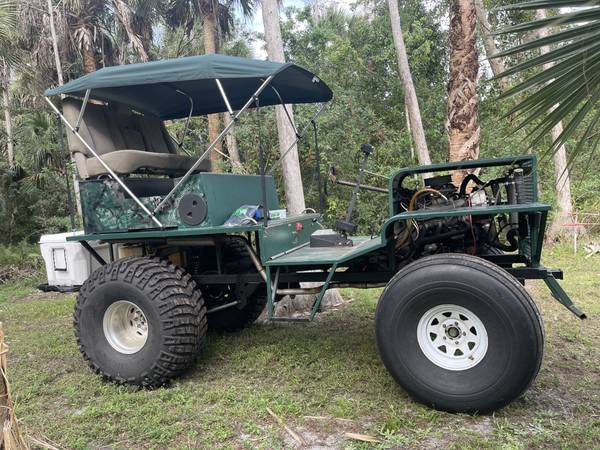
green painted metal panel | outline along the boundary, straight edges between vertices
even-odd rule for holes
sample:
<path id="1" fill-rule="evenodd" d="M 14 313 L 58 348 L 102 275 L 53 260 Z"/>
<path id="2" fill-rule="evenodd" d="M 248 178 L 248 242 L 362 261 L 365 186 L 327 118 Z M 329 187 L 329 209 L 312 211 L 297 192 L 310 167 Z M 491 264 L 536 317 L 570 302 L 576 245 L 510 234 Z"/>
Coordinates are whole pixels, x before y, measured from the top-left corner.
<path id="1" fill-rule="evenodd" d="M 155 239 L 163 239 L 192 238 L 196 236 L 218 235 L 242 233 L 260 231 L 264 230 L 264 226 L 262 222 L 255 225 L 248 225 L 232 227 L 223 226 L 205 227 L 200 227 L 155 229 L 87 234 L 69 237 L 68 241 L 87 241 L 92 240 L 115 241 L 139 241 Z M 298 222 L 303 222 L 303 231 L 298 238 L 298 242 L 302 243 L 307 241 L 313 231 L 322 227 L 318 221 L 320 214 L 304 214 L 300 216 L 293 216 L 280 220 L 270 220 L 267 229 L 272 233 L 278 230 L 277 233 L 286 233 L 289 237 L 288 246 L 282 247 L 283 244 L 276 249 L 283 248 L 282 251 L 289 250 L 295 246 L 293 243 L 296 239 L 292 230 L 288 225 Z M 259 237 L 263 245 L 264 233 L 259 233 Z"/>
<path id="2" fill-rule="evenodd" d="M 311 234 L 315 231 L 324 228 L 320 222 L 321 216 L 318 214 L 303 214 L 301 215 L 294 215 L 282 220 L 276 221 L 271 221 L 266 228 L 262 227 L 259 235 L 260 239 L 260 253 L 261 259 L 264 263 L 274 256 L 291 250 L 309 242 Z M 299 230 L 296 224 L 302 224 Z"/>
<path id="3" fill-rule="evenodd" d="M 318 265 L 339 264 L 347 262 L 355 258 L 366 254 L 385 246 L 385 244 L 379 236 L 372 238 L 368 236 L 357 236 L 351 238 L 353 242 L 354 246 L 324 247 L 312 247 L 306 246 L 298 249 L 286 255 L 270 260 L 266 263 L 268 266 L 307 265 Z"/>
<path id="4" fill-rule="evenodd" d="M 222 225 L 237 208 L 245 204 L 254 205 L 258 205 L 262 203 L 260 181 L 260 176 L 256 175 L 245 175 L 205 173 L 196 175 L 202 179 L 202 189 L 205 194 L 208 205 L 208 219 L 211 226 L 215 226 Z M 267 202 L 269 209 L 279 209 L 280 205 L 275 186 L 274 178 L 270 176 L 266 178 Z"/>
<path id="5" fill-rule="evenodd" d="M 157 213 L 157 218 L 167 227 L 190 228 L 208 228 L 221 226 L 237 208 L 245 204 L 258 205 L 262 203 L 261 195 L 260 176 L 210 173 L 199 173 L 191 176 L 175 195 L 173 201 Z M 125 231 L 132 229 L 154 228 L 155 224 L 119 186 L 114 180 L 94 180 L 80 182 L 80 186 L 85 234 Z M 203 196 L 208 206 L 208 212 L 205 221 L 197 226 L 191 226 L 182 221 L 178 214 L 177 207 L 182 197 L 190 192 Z M 143 180 L 129 180 L 128 183 L 135 183 L 140 194 L 141 201 L 152 211 L 162 199 L 162 195 L 152 195 L 151 191 L 144 193 Z M 267 199 L 269 209 L 279 209 L 279 202 L 273 177 L 266 177 Z M 148 185 L 160 181 L 147 179 Z M 179 179 L 173 179 L 175 184 Z"/>

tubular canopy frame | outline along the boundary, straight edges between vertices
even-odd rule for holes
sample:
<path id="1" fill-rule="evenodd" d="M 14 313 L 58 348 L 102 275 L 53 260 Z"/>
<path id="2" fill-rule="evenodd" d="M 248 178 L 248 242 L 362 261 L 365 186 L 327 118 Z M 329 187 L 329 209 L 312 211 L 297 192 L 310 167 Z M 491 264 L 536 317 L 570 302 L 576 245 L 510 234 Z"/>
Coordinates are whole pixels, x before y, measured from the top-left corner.
<path id="1" fill-rule="evenodd" d="M 162 208 L 193 173 L 204 159 L 209 155 L 218 142 L 222 140 L 229 132 L 239 117 L 245 110 L 249 108 L 252 103 L 272 80 L 274 76 L 269 76 L 260 86 L 257 90 L 241 109 L 236 113 L 231 122 L 226 126 L 194 164 L 178 182 L 173 188 L 162 200 L 156 207 L 152 213 L 155 214 L 162 209 Z"/>
<path id="2" fill-rule="evenodd" d="M 45 92 L 46 100 L 57 115 L 107 171 L 110 175 L 151 219 L 159 228 L 165 228 L 156 215 L 170 200 L 217 145 L 231 130 L 241 114 L 251 107 L 279 105 L 298 103 L 321 103 L 309 123 L 300 134 L 290 120 L 297 138 L 277 161 L 278 165 L 304 135 L 310 123 L 314 122 L 332 96 L 330 88 L 313 74 L 293 64 L 286 64 L 217 55 L 200 56 L 105 68 Z M 181 148 L 191 116 L 223 112 L 230 114 L 232 120 L 210 144 L 188 171 L 182 176 L 173 188 L 151 212 L 80 134 L 79 129 L 89 99 L 107 102 L 115 101 L 136 110 L 154 115 L 163 120 L 182 118 L 187 118 L 183 138 L 175 143 Z M 84 99 L 78 118 L 74 127 L 47 97 L 52 95 L 65 94 L 81 97 L 82 92 Z M 189 99 L 189 109 L 185 110 L 181 106 L 164 108 L 164 97 L 152 92 L 166 88 Z M 216 83 L 219 99 L 218 104 L 214 97 L 215 92 L 214 85 L 209 89 L 207 82 Z M 209 97 L 205 102 L 193 101 L 200 95 L 204 101 L 208 91 Z M 139 88 L 143 90 L 143 97 L 139 97 Z M 131 95 L 124 94 L 123 90 L 129 90 Z M 271 86 L 271 90 L 265 91 L 266 86 Z M 260 176 L 265 177 L 264 168 Z M 230 97 L 226 93 L 227 88 L 230 92 Z"/>
<path id="3" fill-rule="evenodd" d="M 83 144 L 94 156 L 108 172 L 110 175 L 138 205 L 152 220 L 158 227 L 163 228 L 163 225 L 155 216 L 132 191 L 127 186 L 121 179 L 108 165 L 100 156 L 85 140 L 68 121 L 53 103 L 45 96 L 46 101 L 65 124 Z M 82 110 L 84 109 L 82 105 Z"/>

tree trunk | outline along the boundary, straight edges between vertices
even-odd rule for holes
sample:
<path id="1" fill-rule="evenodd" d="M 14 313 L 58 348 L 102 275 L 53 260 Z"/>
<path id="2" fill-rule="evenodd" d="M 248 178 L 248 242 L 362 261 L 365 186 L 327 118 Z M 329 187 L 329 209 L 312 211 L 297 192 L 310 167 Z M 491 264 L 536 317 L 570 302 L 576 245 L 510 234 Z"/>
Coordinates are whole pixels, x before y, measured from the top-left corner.
<path id="1" fill-rule="evenodd" d="M 473 0 L 450 0 L 450 18 L 449 35 L 450 51 L 448 93 L 448 113 L 447 124 L 449 140 L 449 161 L 476 160 L 479 155 L 479 140 L 480 130 L 477 119 L 478 109 L 477 88 L 477 80 L 479 64 L 476 43 L 476 16 Z M 459 185 L 466 174 L 473 171 L 457 170 L 452 174 L 453 182 Z"/>
<path id="2" fill-rule="evenodd" d="M 97 70 L 97 67 L 94 49 L 93 46 L 93 35 L 92 31 L 84 27 L 83 30 L 83 39 L 81 51 L 82 52 L 83 68 L 85 73 L 91 73 Z"/>
<path id="3" fill-rule="evenodd" d="M 14 166 L 14 146 L 12 124 L 12 117 L 10 109 L 9 86 L 10 88 L 10 76 L 9 69 L 4 61 L 3 68 L 3 84 L 2 89 L 5 129 L 7 140 L 7 158 L 10 166 Z"/>
<path id="4" fill-rule="evenodd" d="M 112 2 L 120 22 L 123 26 L 135 52 L 139 55 L 140 59 L 144 62 L 149 60 L 147 50 L 140 36 L 135 32 L 133 24 L 133 18 L 128 5 L 123 0 L 113 0 Z"/>
<path id="5" fill-rule="evenodd" d="M 47 5 L 48 9 L 50 30 L 53 50 L 58 82 L 61 87 L 64 83 L 64 78 L 58 45 L 58 41 L 54 18 L 54 11 L 52 3 L 52 0 L 47 0 Z M 69 158 L 71 162 L 71 167 L 73 167 L 72 173 L 73 189 L 75 197 L 77 212 L 80 218 L 83 218 L 82 208 L 78 180 L 78 176 L 76 166 L 70 151 L 69 152 Z M 64 97 L 61 94 L 61 99 Z"/>
<path id="6" fill-rule="evenodd" d="M 53 50 L 58 82 L 60 87 L 64 84 L 64 80 L 58 45 L 58 41 L 56 31 L 54 19 L 54 13 L 53 9 L 52 0 L 47 0 L 47 4 L 49 16 L 49 21 Z"/>
<path id="7" fill-rule="evenodd" d="M 212 54 L 217 53 L 217 25 L 214 11 L 212 6 L 203 14 L 203 34 L 205 54 Z M 217 138 L 220 132 L 220 118 L 219 114 L 208 114 L 208 136 L 211 143 Z M 214 172 L 221 172 L 219 163 L 220 159 L 218 151 L 221 151 L 221 143 L 219 142 L 214 149 L 217 151 L 212 151 L 210 155 L 211 163 L 211 170 Z"/>
<path id="8" fill-rule="evenodd" d="M 419 105 L 411 73 L 405 46 L 403 38 L 397 0 L 388 0 L 392 32 L 398 62 L 400 78 L 404 89 L 406 109 L 410 123 L 410 127 L 417 154 L 418 161 L 420 165 L 430 165 L 431 161 L 423 128 Z"/>
<path id="9" fill-rule="evenodd" d="M 490 59 L 491 57 L 499 52 L 494 40 L 494 38 L 491 32 L 491 26 L 487 18 L 487 15 L 484 4 L 484 0 L 474 0 L 475 9 L 479 28 L 490 67 L 494 76 L 497 76 L 505 71 L 504 62 L 499 58 Z M 508 78 L 501 78 L 497 80 L 500 87 L 504 90 L 508 85 Z"/>
<path id="10" fill-rule="evenodd" d="M 571 191 L 570 178 L 565 145 L 560 145 L 553 155 L 554 164 L 555 184 L 555 189 L 557 200 L 557 213 L 548 231 L 547 237 L 549 241 L 553 241 L 568 233 L 568 228 L 560 226 L 564 223 L 574 222 Z M 551 133 L 553 141 L 557 139 L 563 131 L 562 120 L 552 128 Z"/>
<path id="11" fill-rule="evenodd" d="M 287 208 L 292 214 L 299 213 L 305 209 L 305 203 L 298 153 L 297 144 L 293 146 L 281 163 L 285 188 Z M 262 12 L 264 27 L 267 52 L 270 61 L 285 62 L 279 19 L 278 0 L 262 0 Z M 276 117 L 278 132 L 280 152 L 284 152 L 293 144 L 296 139 L 295 133 L 282 106 L 276 106 Z M 292 108 L 288 105 L 288 111 L 293 122 L 294 117 Z"/>
<path id="12" fill-rule="evenodd" d="M 560 145 L 553 154 L 555 181 L 555 189 L 557 200 L 557 213 L 548 231 L 547 237 L 549 241 L 553 241 L 567 233 L 568 229 L 560 225 L 562 224 L 574 221 L 571 193 L 570 176 L 567 160 L 566 148 L 564 145 Z M 553 142 L 558 138 L 563 131 L 563 125 L 561 120 L 552 128 L 551 134 Z M 545 10 L 536 10 L 536 19 L 541 20 L 546 18 L 546 14 Z M 547 30 L 541 27 L 538 31 L 538 38 L 543 38 L 547 36 Z M 543 54 L 548 53 L 551 49 L 547 46 L 542 46 L 539 51 Z M 551 67 L 553 63 L 548 63 L 543 65 L 544 70 Z M 554 109 L 559 105 L 555 105 Z"/>
<path id="13" fill-rule="evenodd" d="M 241 172 L 242 166 L 237 143 L 237 140 L 235 136 L 235 125 L 233 125 L 230 130 L 226 137 L 226 141 L 228 153 L 232 161 L 233 171 L 237 173 Z M 223 117 L 224 119 L 224 126 L 227 127 L 233 121 L 229 113 L 224 113 Z"/>

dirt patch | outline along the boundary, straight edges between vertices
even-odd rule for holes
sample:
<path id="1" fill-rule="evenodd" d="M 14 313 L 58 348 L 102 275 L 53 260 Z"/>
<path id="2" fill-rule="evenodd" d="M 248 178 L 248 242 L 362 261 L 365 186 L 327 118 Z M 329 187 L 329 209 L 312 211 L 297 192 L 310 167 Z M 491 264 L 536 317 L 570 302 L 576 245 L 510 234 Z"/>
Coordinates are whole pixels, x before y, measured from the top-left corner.
<path id="1" fill-rule="evenodd" d="M 13 302 L 21 303 L 43 301 L 53 301 L 62 300 L 74 294 L 72 293 L 49 292 L 45 292 L 37 290 L 36 291 L 27 295 L 15 298 Z"/>
<path id="2" fill-rule="evenodd" d="M 316 295 L 297 295 L 295 296 L 286 296 L 275 304 L 274 315 L 276 317 L 294 318 L 303 317 L 310 315 L 311 309 Z M 320 312 L 317 318 L 325 313 L 336 311 L 343 308 L 351 303 L 353 299 L 342 296 L 335 288 L 326 292 L 322 300 L 320 307 Z M 267 323 L 267 312 L 266 308 L 256 322 L 262 324 Z"/>
<path id="3" fill-rule="evenodd" d="M 291 425 L 291 427 L 301 438 L 306 444 L 305 446 L 298 443 L 288 434 L 282 430 L 282 436 L 286 444 L 286 448 L 302 448 L 312 450 L 333 450 L 345 447 L 345 444 L 352 440 L 345 433 L 351 433 L 360 434 L 371 428 L 373 424 L 371 422 L 363 423 L 359 423 L 353 420 L 322 416 L 305 416 L 302 425 Z"/>

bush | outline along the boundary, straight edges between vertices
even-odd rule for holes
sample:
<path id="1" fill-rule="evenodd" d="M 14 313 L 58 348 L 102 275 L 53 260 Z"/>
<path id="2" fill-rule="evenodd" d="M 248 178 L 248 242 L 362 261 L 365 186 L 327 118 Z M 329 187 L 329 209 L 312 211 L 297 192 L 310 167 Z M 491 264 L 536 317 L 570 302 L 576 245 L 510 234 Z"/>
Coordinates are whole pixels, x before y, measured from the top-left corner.
<path id="1" fill-rule="evenodd" d="M 8 281 L 29 278 L 37 275 L 43 269 L 43 260 L 40 254 L 37 245 L 31 244 L 24 241 L 17 244 L 0 245 L 0 285 Z"/>

